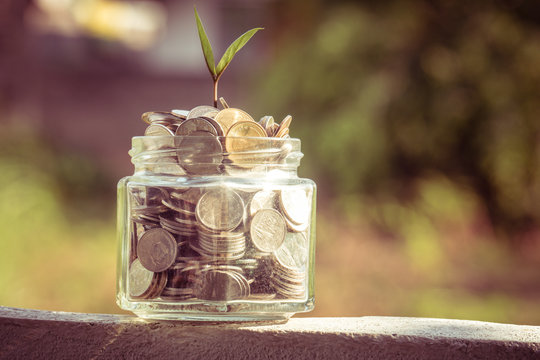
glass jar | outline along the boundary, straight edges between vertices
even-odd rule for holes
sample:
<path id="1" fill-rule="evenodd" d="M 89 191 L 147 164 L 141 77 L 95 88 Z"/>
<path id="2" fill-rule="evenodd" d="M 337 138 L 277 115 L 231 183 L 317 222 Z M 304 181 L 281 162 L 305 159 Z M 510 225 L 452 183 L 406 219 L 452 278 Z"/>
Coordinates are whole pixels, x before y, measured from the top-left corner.
<path id="1" fill-rule="evenodd" d="M 299 139 L 202 136 L 143 136 L 133 138 L 130 153 L 135 169 L 134 174 L 120 180 L 118 186 L 118 236 L 117 303 L 123 309 L 131 311 L 143 318 L 182 320 L 240 321 L 286 319 L 298 312 L 311 311 L 314 306 L 314 270 L 316 185 L 312 180 L 298 178 L 297 171 L 302 156 Z"/>

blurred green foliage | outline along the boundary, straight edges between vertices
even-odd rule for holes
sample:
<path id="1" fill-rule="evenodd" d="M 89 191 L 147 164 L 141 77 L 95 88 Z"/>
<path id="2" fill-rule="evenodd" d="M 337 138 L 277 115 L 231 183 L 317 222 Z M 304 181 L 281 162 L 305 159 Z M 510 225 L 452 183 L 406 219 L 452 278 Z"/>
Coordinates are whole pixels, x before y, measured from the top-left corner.
<path id="1" fill-rule="evenodd" d="M 60 310 L 108 312 L 115 311 L 114 300 L 115 239 L 114 218 L 111 197 L 104 202 L 104 196 L 110 195 L 111 191 L 104 191 L 104 179 L 88 159 L 57 149 L 29 129 L 18 129 L 2 127 L 0 138 L 0 226 L 1 249 L 0 260 L 0 305 Z"/>
<path id="2" fill-rule="evenodd" d="M 366 2 L 316 3 L 301 21 L 298 2 L 290 6 L 291 18 L 298 19 L 298 37 L 289 30 L 279 47 L 275 61 L 260 81 L 262 89 L 257 97 L 259 110 L 294 114 L 293 135 L 302 139 L 306 156 L 302 166 L 307 176 L 316 178 L 323 192 L 332 197 L 345 197 L 349 202 L 365 200 L 362 196 L 391 197 L 407 202 L 424 195 L 414 192 L 416 180 L 434 175 L 450 179 L 460 195 L 456 200 L 451 195 L 435 202 L 449 201 L 445 206 L 457 213 L 472 192 L 493 225 L 507 238 L 540 225 L 540 213 L 537 205 L 540 201 L 540 100 L 540 25 L 525 5 L 505 6 L 501 3 L 481 1 L 465 5 L 459 2 L 398 0 L 373 4 Z M 429 228 L 423 225 L 425 237 Z M 538 11 L 538 6 L 525 3 Z"/>

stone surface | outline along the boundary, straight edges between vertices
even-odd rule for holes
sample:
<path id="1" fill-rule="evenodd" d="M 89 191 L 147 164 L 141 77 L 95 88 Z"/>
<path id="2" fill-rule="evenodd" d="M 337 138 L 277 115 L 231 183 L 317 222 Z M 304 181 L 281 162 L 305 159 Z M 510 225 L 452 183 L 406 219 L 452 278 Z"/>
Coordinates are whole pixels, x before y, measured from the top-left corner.
<path id="1" fill-rule="evenodd" d="M 228 359 L 430 359 L 540 359 L 540 327 L 490 323 L 474 321 L 419 318 L 376 317 L 342 318 L 294 318 L 285 323 L 227 323 L 148 321 L 129 316 L 54 312 L 0 307 L 0 359 L 74 359 L 78 358 L 99 359 Z"/>

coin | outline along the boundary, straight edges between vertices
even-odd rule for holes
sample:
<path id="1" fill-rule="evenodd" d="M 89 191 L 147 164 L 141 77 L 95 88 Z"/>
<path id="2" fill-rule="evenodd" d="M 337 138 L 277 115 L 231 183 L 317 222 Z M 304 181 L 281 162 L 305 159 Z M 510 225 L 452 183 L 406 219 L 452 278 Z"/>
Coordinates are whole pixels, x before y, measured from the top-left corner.
<path id="1" fill-rule="evenodd" d="M 177 116 L 185 120 L 187 117 L 189 113 L 189 111 L 185 110 L 174 109 L 170 112 Z"/>
<path id="2" fill-rule="evenodd" d="M 181 123 L 176 131 L 176 136 L 189 136 L 187 135 L 198 136 L 192 133 L 197 132 L 198 135 L 201 132 L 207 132 L 214 136 L 218 136 L 218 129 L 210 122 L 206 119 L 198 117 L 196 118 L 190 118 L 185 121 Z"/>
<path id="3" fill-rule="evenodd" d="M 272 134 L 268 136 L 275 137 L 277 132 L 279 128 L 279 124 L 273 123 L 267 130 L 268 134 Z"/>
<path id="4" fill-rule="evenodd" d="M 239 144 L 233 141 L 240 137 L 266 137 L 267 135 L 265 129 L 259 124 L 253 121 L 240 121 L 233 124 L 229 129 L 227 133 L 227 138 L 226 143 L 231 145 L 225 147 L 230 151 L 234 151 L 239 150 L 237 146 L 233 146 Z M 244 146 L 239 146 L 240 150 L 244 148 Z M 247 143 L 251 139 L 245 139 Z"/>
<path id="5" fill-rule="evenodd" d="M 289 135 L 289 128 L 287 128 L 282 131 L 278 132 L 275 136 L 275 137 L 284 138 L 288 137 Z"/>
<path id="6" fill-rule="evenodd" d="M 224 188 L 214 190 L 210 190 L 201 197 L 196 208 L 196 215 L 199 222 L 206 227 L 213 230 L 220 231 L 231 230 L 237 227 L 242 221 L 244 217 L 244 204 L 241 197 L 234 190 Z"/>
<path id="7" fill-rule="evenodd" d="M 255 247 L 262 252 L 273 252 L 281 246 L 285 238 L 286 230 L 286 224 L 284 218 L 277 210 L 271 209 L 261 209 L 252 217 L 250 228 L 251 239 Z"/>
<path id="8" fill-rule="evenodd" d="M 309 219 L 311 209 L 310 204 L 308 197 L 306 193 L 303 189 L 293 188 L 288 188 L 280 190 L 280 206 L 287 218 L 294 223 L 298 225 L 306 223 Z"/>
<path id="9" fill-rule="evenodd" d="M 135 259 L 131 264 L 129 270 L 129 277 L 128 284 L 129 294 L 133 297 L 139 297 L 146 293 L 151 288 L 152 282 L 154 276 L 154 272 L 147 270 L 141 263 L 139 259 Z"/>
<path id="10" fill-rule="evenodd" d="M 276 192 L 263 190 L 256 193 L 251 200 L 250 205 L 249 211 L 251 216 L 255 215 L 256 212 L 262 209 L 271 209 L 276 207 L 277 203 L 277 196 Z"/>
<path id="11" fill-rule="evenodd" d="M 235 272 L 230 271 L 210 270 L 202 273 L 201 277 L 198 279 L 199 283 L 195 290 L 197 298 L 205 300 L 213 300 L 218 301 L 235 300 L 243 298 L 245 295 L 245 289 L 242 285 L 242 282 Z"/>
<path id="12" fill-rule="evenodd" d="M 273 126 L 275 123 L 274 118 L 271 116 L 264 116 L 259 120 L 259 124 L 264 128 L 266 132 L 268 137 L 273 137 L 274 133 Z"/>
<path id="13" fill-rule="evenodd" d="M 275 256 L 280 265 L 286 268 L 287 270 L 302 271 L 307 263 L 308 253 L 308 242 L 305 234 L 294 232 L 287 232 L 284 240 L 282 244 L 275 252 Z"/>
<path id="14" fill-rule="evenodd" d="M 163 156 L 156 159 L 155 164 L 153 167 L 153 172 L 160 174 L 169 174 L 179 176 L 187 174 L 182 167 L 178 164 L 178 160 L 174 157 L 169 157 Z"/>
<path id="15" fill-rule="evenodd" d="M 291 221 L 286 217 L 285 216 L 285 220 L 287 224 L 287 228 L 293 232 L 304 232 L 309 226 L 309 221 L 302 224 L 296 224 Z"/>
<path id="16" fill-rule="evenodd" d="M 141 264 L 147 269 L 154 272 L 160 272 L 166 270 L 174 263 L 177 253 L 177 244 L 175 238 L 167 231 L 161 228 L 154 228 L 143 233 L 137 244 L 137 251 Z"/>
<path id="17" fill-rule="evenodd" d="M 229 108 L 229 106 L 223 97 L 220 97 L 219 100 L 224 109 Z"/>
<path id="18" fill-rule="evenodd" d="M 261 142 L 253 139 L 255 137 L 262 138 L 267 136 L 266 132 L 262 126 L 255 122 L 247 121 L 234 123 L 229 130 L 225 139 L 225 146 L 228 153 L 228 159 L 236 165 L 255 165 L 259 163 L 260 158 L 265 156 L 261 148 L 260 150 Z"/>
<path id="19" fill-rule="evenodd" d="M 154 278 L 152 284 L 151 291 L 144 297 L 149 299 L 158 297 L 164 288 L 166 284 L 167 280 L 167 277 L 165 272 L 159 272 L 161 273 L 156 273 L 154 274 Z"/>
<path id="20" fill-rule="evenodd" d="M 223 156 L 223 148 L 218 138 L 210 133 L 205 131 L 196 131 L 189 134 L 192 136 L 179 137 L 175 137 L 178 160 L 181 166 L 190 174 L 205 175 L 219 174 Z"/>
<path id="21" fill-rule="evenodd" d="M 282 121 L 279 126 L 279 127 L 275 133 L 274 137 L 283 137 L 286 133 L 287 135 L 289 130 L 288 130 L 290 125 L 292 121 L 292 117 L 291 115 L 287 115 Z"/>
<path id="22" fill-rule="evenodd" d="M 204 116 L 210 113 L 214 112 L 219 111 L 218 109 L 212 106 L 202 105 L 191 109 L 187 116 L 187 119 L 197 118 L 201 116 Z"/>
<path id="23" fill-rule="evenodd" d="M 157 124 L 150 124 L 146 129 L 144 135 L 147 136 L 173 136 L 174 134 L 170 129 L 163 125 Z"/>
<path id="24" fill-rule="evenodd" d="M 217 134 L 217 136 L 224 136 L 224 133 L 222 128 L 221 125 L 212 118 L 207 116 L 202 116 L 198 118 L 201 119 L 203 119 L 207 121 L 213 125 L 216 130 Z"/>
<path id="25" fill-rule="evenodd" d="M 146 112 L 142 114 L 141 119 L 149 125 L 155 122 L 181 122 L 186 118 L 178 114 L 174 113 L 174 109 L 173 112 L 158 111 Z"/>
<path id="26" fill-rule="evenodd" d="M 236 123 L 242 121 L 250 121 L 254 122 L 253 118 L 248 114 L 240 109 L 232 108 L 228 108 L 220 111 L 213 119 L 220 124 L 226 136 L 231 126 Z"/>

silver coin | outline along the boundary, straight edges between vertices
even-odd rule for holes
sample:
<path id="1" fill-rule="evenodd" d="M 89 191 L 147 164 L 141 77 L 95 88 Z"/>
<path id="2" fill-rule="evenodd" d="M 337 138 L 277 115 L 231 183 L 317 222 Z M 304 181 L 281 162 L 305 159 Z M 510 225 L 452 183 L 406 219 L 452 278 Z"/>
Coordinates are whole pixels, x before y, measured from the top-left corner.
<path id="1" fill-rule="evenodd" d="M 221 231 L 231 230 L 239 226 L 244 217 L 244 204 L 241 197 L 235 191 L 225 188 L 218 189 L 209 191 L 202 196 L 199 201 L 196 208 L 196 215 L 199 222 L 206 227 L 213 230 Z"/>
<path id="2" fill-rule="evenodd" d="M 210 113 L 215 113 L 219 112 L 219 110 L 212 106 L 202 105 L 194 108 L 190 110 L 187 116 L 187 119 L 197 118 L 201 116 L 204 116 Z"/>
<path id="3" fill-rule="evenodd" d="M 271 116 L 264 116 L 259 120 L 259 124 L 264 128 L 266 132 L 268 137 L 272 137 L 274 133 L 273 132 L 273 126 L 275 123 L 274 118 Z"/>
<path id="4" fill-rule="evenodd" d="M 175 238 L 167 231 L 161 228 L 154 228 L 143 233 L 137 245 L 137 251 L 141 264 L 147 269 L 154 272 L 160 272 L 166 270 L 174 263 L 177 253 L 177 244 Z"/>
<path id="5" fill-rule="evenodd" d="M 180 176 L 186 174 L 183 168 L 179 165 L 176 157 L 170 157 L 162 156 L 157 159 L 153 167 L 153 171 L 158 174 L 168 174 Z"/>
<path id="6" fill-rule="evenodd" d="M 293 232 L 303 232 L 307 230 L 309 226 L 309 222 L 306 222 L 302 224 L 296 224 L 291 221 L 286 217 L 285 216 L 286 225 L 287 223 L 287 228 Z"/>
<path id="7" fill-rule="evenodd" d="M 282 245 L 275 251 L 275 256 L 280 265 L 284 266 L 285 268 L 297 271 L 303 271 L 307 262 L 309 249 L 307 237 L 303 233 L 289 232 L 286 235 Z"/>
<path id="8" fill-rule="evenodd" d="M 199 279 L 199 283 L 195 290 L 197 298 L 205 300 L 224 301 L 242 299 L 245 293 L 240 279 L 236 276 L 234 272 L 217 270 L 210 270 L 202 273 Z"/>
<path id="9" fill-rule="evenodd" d="M 162 203 L 168 208 L 177 212 L 188 216 L 191 215 L 195 216 L 195 213 L 187 209 L 185 209 L 177 205 L 172 201 L 162 200 Z"/>
<path id="10" fill-rule="evenodd" d="M 219 174 L 223 155 L 223 149 L 219 139 L 208 132 L 200 131 L 194 131 L 191 136 L 181 137 L 176 137 L 176 143 L 178 160 L 182 167 L 190 174 L 205 175 Z"/>
<path id="11" fill-rule="evenodd" d="M 129 270 L 128 287 L 130 296 L 135 297 L 140 297 L 144 294 L 150 290 L 154 276 L 154 272 L 147 270 L 141 263 L 139 259 L 135 259 L 131 264 Z"/>
<path id="12" fill-rule="evenodd" d="M 308 222 L 311 211 L 309 199 L 306 192 L 302 189 L 289 188 L 287 189 L 282 189 L 280 193 L 280 204 L 281 208 L 286 216 L 290 220 L 294 223 L 299 225 Z"/>
<path id="13" fill-rule="evenodd" d="M 250 205 L 249 211 L 251 216 L 255 215 L 256 212 L 262 209 L 271 209 L 276 208 L 277 202 L 277 192 L 264 190 L 256 193 L 251 200 Z"/>
<path id="14" fill-rule="evenodd" d="M 150 124 L 145 130 L 144 135 L 147 136 L 173 136 L 174 134 L 170 129 L 163 125 L 157 124 Z"/>
<path id="15" fill-rule="evenodd" d="M 177 116 L 185 120 L 187 117 L 189 113 L 189 111 L 188 110 L 184 110 L 174 109 L 170 112 Z"/>
<path id="16" fill-rule="evenodd" d="M 207 121 L 211 124 L 212 124 L 215 129 L 216 129 L 217 135 L 218 136 L 224 136 L 224 131 L 220 124 L 213 119 L 213 118 L 207 116 L 203 116 L 199 118 Z"/>
<path id="17" fill-rule="evenodd" d="M 147 112 L 143 113 L 141 117 L 143 121 L 147 123 L 147 124 L 151 124 L 157 122 L 164 122 L 168 123 L 173 122 L 181 122 L 186 118 L 180 115 L 173 112 L 157 111 Z"/>
<path id="18" fill-rule="evenodd" d="M 255 247 L 262 252 L 273 252 L 281 246 L 285 238 L 286 230 L 286 224 L 284 218 L 277 210 L 271 209 L 261 209 L 252 217 L 250 228 L 251 239 Z"/>
<path id="19" fill-rule="evenodd" d="M 187 136 L 191 135 L 195 136 L 194 132 L 206 132 L 218 137 L 218 130 L 211 122 L 203 118 L 197 117 L 195 118 L 191 118 L 185 121 L 179 125 L 176 132 L 175 136 Z"/>
<path id="20" fill-rule="evenodd" d="M 167 280 L 166 274 L 163 272 L 159 273 L 155 273 L 154 278 L 152 289 L 145 298 L 149 299 L 158 297 L 164 288 L 166 284 Z"/>

